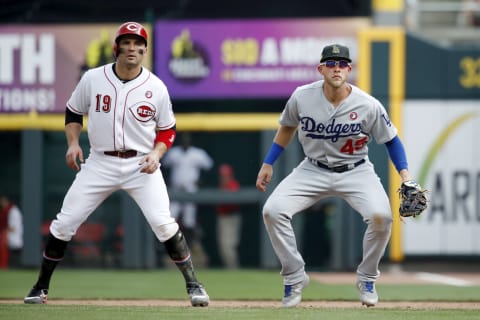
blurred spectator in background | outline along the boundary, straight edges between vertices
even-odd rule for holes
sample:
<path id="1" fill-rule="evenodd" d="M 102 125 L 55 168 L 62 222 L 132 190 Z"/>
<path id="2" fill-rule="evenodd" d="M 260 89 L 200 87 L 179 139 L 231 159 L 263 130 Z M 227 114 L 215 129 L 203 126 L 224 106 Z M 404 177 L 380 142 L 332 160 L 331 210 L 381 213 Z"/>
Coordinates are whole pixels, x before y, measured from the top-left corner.
<path id="1" fill-rule="evenodd" d="M 470 11 L 469 16 L 469 24 L 474 27 L 479 27 L 480 25 L 480 0 L 469 0 L 471 4 L 472 8 Z"/>
<path id="2" fill-rule="evenodd" d="M 195 193 L 198 189 L 202 170 L 210 170 L 214 163 L 212 159 L 205 150 L 192 145 L 191 135 L 187 132 L 183 132 L 180 136 L 179 140 L 181 144 L 172 147 L 161 161 L 163 167 L 169 168 L 169 186 L 171 191 L 176 192 L 182 192 Z M 195 255 L 195 260 L 199 266 L 207 264 L 207 258 L 201 244 L 201 227 L 197 222 L 197 205 L 193 202 L 182 202 L 171 200 L 171 211 L 172 215 L 182 227 L 187 239 L 191 244 L 192 255 Z"/>
<path id="3" fill-rule="evenodd" d="M 5 195 L 0 195 L 0 269 L 6 269 L 9 267 L 19 267 L 20 263 L 21 251 L 23 247 L 23 227 L 22 214 L 19 208 Z"/>
<path id="4" fill-rule="evenodd" d="M 461 3 L 461 7 L 458 12 L 457 21 L 458 26 L 463 27 L 480 27 L 480 0 L 463 0 Z"/>
<path id="5" fill-rule="evenodd" d="M 240 240 L 241 230 L 241 217 L 240 206 L 236 204 L 221 204 L 217 206 L 217 241 L 221 259 L 224 266 L 229 269 L 235 269 L 239 267 L 238 250 L 238 245 Z M 234 171 L 232 166 L 227 164 L 222 164 L 219 168 L 219 187 L 222 191 L 235 192 L 239 190 L 240 186 L 234 175 Z"/>

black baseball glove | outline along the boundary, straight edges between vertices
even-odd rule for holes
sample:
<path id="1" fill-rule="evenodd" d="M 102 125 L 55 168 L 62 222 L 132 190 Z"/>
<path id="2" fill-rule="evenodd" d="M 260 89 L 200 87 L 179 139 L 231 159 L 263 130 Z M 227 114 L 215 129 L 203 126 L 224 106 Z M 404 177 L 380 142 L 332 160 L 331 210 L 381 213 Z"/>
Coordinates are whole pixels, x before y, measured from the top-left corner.
<path id="1" fill-rule="evenodd" d="M 400 205 L 399 210 L 400 216 L 405 217 L 414 217 L 420 215 L 427 207 L 427 200 L 426 196 L 427 190 L 421 188 L 417 182 L 413 180 L 409 180 L 402 183 L 398 191 L 400 198 Z"/>

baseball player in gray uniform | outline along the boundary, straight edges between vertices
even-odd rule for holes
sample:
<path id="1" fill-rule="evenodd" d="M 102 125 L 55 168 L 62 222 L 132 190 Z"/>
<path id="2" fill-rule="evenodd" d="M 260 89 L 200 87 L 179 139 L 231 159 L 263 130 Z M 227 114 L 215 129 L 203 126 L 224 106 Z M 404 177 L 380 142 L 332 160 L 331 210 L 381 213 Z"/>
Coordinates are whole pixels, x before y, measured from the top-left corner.
<path id="1" fill-rule="evenodd" d="M 392 216 L 388 197 L 368 157 L 368 143 L 374 138 L 378 144 L 385 144 L 390 157 L 401 177 L 402 181 L 410 180 L 404 147 L 397 134 L 397 130 L 389 119 L 386 110 L 379 101 L 357 87 L 347 83 L 347 78 L 352 69 L 349 49 L 343 45 L 333 44 L 323 48 L 320 63 L 317 68 L 323 79 L 297 88 L 290 97 L 280 117 L 280 124 L 271 147 L 259 171 L 255 187 L 264 192 L 273 175 L 273 164 L 296 133 L 305 153 L 306 157 L 274 190 L 265 203 L 263 209 L 264 222 L 274 250 L 280 261 L 285 291 L 282 303 L 284 307 L 293 307 L 300 303 L 302 292 L 309 282 L 309 278 L 305 271 L 305 263 L 297 248 L 291 220 L 294 215 L 326 197 L 337 196 L 347 201 L 362 217 L 367 226 L 363 241 L 363 258 L 357 269 L 357 286 L 360 291 L 360 300 L 363 305 L 374 306 L 379 300 L 374 284 L 380 274 L 378 267 L 390 237 Z"/>
<path id="2" fill-rule="evenodd" d="M 64 199 L 61 209 L 51 224 L 38 279 L 29 293 L 24 299 L 25 303 L 39 304 L 46 303 L 50 280 L 56 266 L 62 260 L 68 243 L 81 225 L 89 216 L 109 195 L 118 190 L 123 189 L 136 201 L 155 235 L 165 246 L 166 250 L 185 278 L 187 292 L 193 306 L 208 306 L 209 297 L 204 287 L 196 278 L 187 243 L 175 219 L 171 217 L 167 189 L 159 166 L 160 160 L 171 146 L 175 138 L 175 120 L 168 91 L 163 82 L 148 70 L 141 65 L 147 50 L 148 36 L 146 30 L 141 24 L 134 22 L 126 22 L 120 26 L 115 37 L 114 48 L 116 62 L 87 71 L 82 77 L 67 103 L 65 122 L 65 128 L 68 146 L 66 157 L 67 165 L 78 172 Z M 90 153 L 85 162 L 79 139 L 83 124 L 83 117 L 88 114 L 88 136 L 90 144 Z"/>

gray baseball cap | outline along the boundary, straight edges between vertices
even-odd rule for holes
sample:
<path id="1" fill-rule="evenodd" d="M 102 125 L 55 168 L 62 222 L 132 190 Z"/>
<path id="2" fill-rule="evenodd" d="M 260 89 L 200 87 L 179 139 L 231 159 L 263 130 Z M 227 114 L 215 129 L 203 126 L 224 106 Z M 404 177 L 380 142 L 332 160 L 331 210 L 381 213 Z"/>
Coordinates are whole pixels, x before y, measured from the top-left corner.
<path id="1" fill-rule="evenodd" d="M 327 60 L 345 60 L 349 62 L 353 61 L 350 58 L 349 51 L 348 47 L 337 44 L 333 44 L 323 48 L 320 63 L 321 63 Z"/>

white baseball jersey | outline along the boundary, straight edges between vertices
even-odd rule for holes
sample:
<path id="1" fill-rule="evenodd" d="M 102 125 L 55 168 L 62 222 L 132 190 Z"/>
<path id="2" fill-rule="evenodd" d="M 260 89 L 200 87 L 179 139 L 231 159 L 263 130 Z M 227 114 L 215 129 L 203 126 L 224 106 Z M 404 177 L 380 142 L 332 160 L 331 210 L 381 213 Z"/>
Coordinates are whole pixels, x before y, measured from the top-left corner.
<path id="1" fill-rule="evenodd" d="M 329 166 L 334 166 L 352 163 L 364 158 L 368 155 L 367 145 L 373 136 L 377 143 L 382 144 L 391 140 L 396 136 L 397 130 L 391 122 L 383 105 L 376 99 L 353 85 L 351 94 L 337 107 L 333 107 L 324 95 L 322 88 L 324 80 L 320 80 L 297 88 L 291 96 L 280 118 L 280 124 L 285 126 L 298 127 L 298 137 L 306 156 Z"/>
<path id="2" fill-rule="evenodd" d="M 23 246 L 23 222 L 22 215 L 19 208 L 15 205 L 13 205 L 10 210 L 8 214 L 8 237 L 7 235 L 8 247 L 11 249 L 21 249 Z"/>
<path id="3" fill-rule="evenodd" d="M 198 187 L 197 185 L 200 175 L 201 170 L 209 170 L 213 165 L 213 161 L 209 155 L 202 149 L 196 147 L 190 146 L 185 150 L 182 146 L 175 146 L 168 151 L 166 155 L 162 160 L 162 164 L 166 167 L 172 167 L 170 179 L 172 187 L 190 192 L 196 191 Z"/>
<path id="4" fill-rule="evenodd" d="M 65 196 L 62 207 L 50 227 L 50 232 L 58 239 L 69 241 L 79 227 L 106 197 L 120 189 L 126 190 L 139 206 L 160 243 L 166 241 L 178 230 L 178 225 L 170 213 L 168 192 L 160 170 L 157 170 L 150 174 L 141 172 L 140 160 L 153 150 L 156 133 L 156 129 L 168 129 L 176 125 L 168 92 L 163 82 L 144 67 L 137 78 L 124 83 L 113 73 L 113 63 L 87 71 L 82 77 L 67 103 L 67 108 L 78 114 L 88 114 L 88 134 L 91 151 Z M 136 150 L 137 154 L 131 157 L 123 158 L 104 154 L 104 151 L 122 151 L 124 150 Z"/>
<path id="5" fill-rule="evenodd" d="M 162 81 L 148 70 L 142 67 L 142 71 L 136 79 L 124 83 L 113 73 L 113 63 L 87 71 L 78 84 L 67 104 L 68 109 L 77 114 L 88 114 L 88 134 L 92 150 L 101 152 L 106 151 L 135 150 L 141 153 L 148 153 L 153 149 L 156 129 L 164 130 L 171 128 L 175 125 L 175 119 L 172 109 L 170 98 L 166 87 Z"/>

